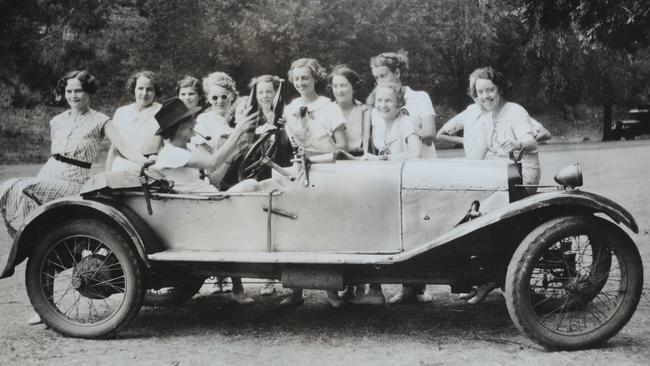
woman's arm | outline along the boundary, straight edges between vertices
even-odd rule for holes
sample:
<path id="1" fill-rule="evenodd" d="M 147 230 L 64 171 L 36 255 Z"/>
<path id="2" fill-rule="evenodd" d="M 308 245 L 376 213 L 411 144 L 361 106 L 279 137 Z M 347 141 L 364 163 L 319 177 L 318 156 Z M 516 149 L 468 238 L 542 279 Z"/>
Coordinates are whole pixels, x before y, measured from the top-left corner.
<path id="1" fill-rule="evenodd" d="M 362 114 L 362 147 L 364 155 L 369 153 L 370 149 L 371 124 L 371 113 L 370 109 L 365 109 Z"/>
<path id="2" fill-rule="evenodd" d="M 455 135 L 460 131 L 464 129 L 464 122 L 463 117 L 465 112 L 461 112 L 461 113 L 455 116 L 444 124 L 441 128 L 437 134 L 437 140 L 456 144 L 464 145 L 464 138 Z"/>
<path id="3" fill-rule="evenodd" d="M 420 158 L 421 154 L 422 144 L 420 136 L 415 133 L 409 135 L 406 140 L 407 142 L 408 151 L 400 153 L 397 153 L 389 155 L 389 160 L 402 160 L 415 159 Z"/>
<path id="4" fill-rule="evenodd" d="M 345 128 L 344 124 L 340 124 L 333 132 L 333 136 L 332 136 L 334 143 L 337 147 L 339 150 L 343 150 L 346 151 L 348 146 L 347 143 L 347 138 L 345 132 Z"/>
<path id="5" fill-rule="evenodd" d="M 435 139 L 436 135 L 435 118 L 435 114 L 430 114 L 428 115 L 419 116 L 420 120 L 420 128 L 418 132 L 424 140 L 432 141 Z"/>
<path id="6" fill-rule="evenodd" d="M 236 123 L 236 127 L 222 146 L 211 153 L 203 151 L 193 151 L 192 156 L 186 166 L 202 169 L 210 169 L 217 170 L 229 160 L 230 165 L 232 163 L 232 159 L 237 153 L 241 151 L 243 147 L 242 142 L 243 135 L 249 130 L 253 128 L 257 120 L 257 113 L 249 114 L 250 108 L 244 114 L 240 115 Z"/>
<path id="7" fill-rule="evenodd" d="M 117 149 L 121 154 L 129 160 L 133 162 L 139 164 L 143 164 L 149 160 L 135 147 L 127 143 L 119 131 L 109 119 L 104 125 L 104 133 L 109 139 L 113 145 L 112 149 L 113 148 Z"/>

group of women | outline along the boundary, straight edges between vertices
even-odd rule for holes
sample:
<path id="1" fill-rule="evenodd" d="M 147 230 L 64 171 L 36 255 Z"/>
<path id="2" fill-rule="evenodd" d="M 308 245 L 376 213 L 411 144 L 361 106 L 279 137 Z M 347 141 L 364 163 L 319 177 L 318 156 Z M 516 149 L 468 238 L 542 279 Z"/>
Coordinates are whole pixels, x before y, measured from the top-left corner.
<path id="1" fill-rule="evenodd" d="M 201 80 L 187 75 L 177 83 L 175 98 L 161 104 L 155 101 L 161 94 L 160 81 L 155 73 L 147 71 L 136 72 L 127 83 L 127 91 L 134 96 L 134 103 L 118 108 L 112 119 L 90 108 L 90 97 L 97 89 L 95 78 L 86 71 L 74 71 L 65 75 L 57 85 L 71 108 L 50 120 L 52 144 L 51 157 L 35 178 L 11 179 L 0 186 L 0 209 L 8 231 L 12 237 L 20 230 L 30 212 L 39 205 L 56 198 L 77 194 L 90 175 L 90 167 L 105 135 L 113 142 L 105 164 L 108 171 L 139 171 L 144 163 L 155 161 L 155 167 L 175 181 L 175 189 L 185 192 L 208 192 L 226 188 L 225 177 L 235 158 L 250 145 L 250 130 L 261 123 L 271 125 L 274 121 L 271 105 L 282 79 L 276 76 L 264 75 L 253 79 L 250 85 L 260 110 L 253 114 L 239 96 L 234 80 L 224 72 L 213 72 Z M 287 78 L 299 95 L 285 107 L 283 117 L 287 141 L 294 147 L 313 152 L 330 152 L 344 150 L 365 160 L 396 160 L 437 158 L 434 139 L 463 144 L 467 157 L 473 159 L 507 159 L 512 152 L 522 153 L 524 184 L 533 185 L 539 183 L 540 171 L 536 140 L 547 137 L 547 132 L 531 118 L 521 105 L 504 100 L 510 84 L 502 74 L 490 67 L 477 68 L 469 77 L 469 93 L 475 102 L 451 120 L 436 134 L 434 108 L 428 93 L 405 86 L 404 77 L 409 70 L 406 52 L 385 52 L 370 59 L 370 65 L 376 85 L 364 104 L 359 99 L 360 75 L 345 65 L 334 66 L 329 74 L 315 59 L 303 58 L 292 62 Z M 386 303 L 379 284 L 346 289 L 345 293 L 328 292 L 328 299 L 333 306 L 341 306 L 347 297 L 353 303 L 381 305 Z M 390 304 L 411 300 L 425 302 L 432 301 L 423 286 L 404 286 L 399 293 L 389 299 Z M 233 278 L 233 300 L 244 304 L 253 301 L 244 292 L 240 279 Z M 298 305 L 304 302 L 301 290 L 293 290 L 291 295 L 282 301 L 282 305 Z M 469 298 L 472 303 L 481 301 L 489 290 L 479 290 Z M 273 294 L 273 284 L 269 283 L 262 288 L 262 294 Z M 464 137 L 454 136 L 462 128 Z M 323 95 L 327 89 L 334 100 Z"/>

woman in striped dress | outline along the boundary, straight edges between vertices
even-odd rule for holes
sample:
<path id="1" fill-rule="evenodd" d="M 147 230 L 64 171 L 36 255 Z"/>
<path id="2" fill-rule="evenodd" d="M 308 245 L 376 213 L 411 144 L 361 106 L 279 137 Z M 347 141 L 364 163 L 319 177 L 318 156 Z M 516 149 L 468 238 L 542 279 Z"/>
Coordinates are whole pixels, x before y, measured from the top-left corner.
<path id="1" fill-rule="evenodd" d="M 86 71 L 71 71 L 58 81 L 57 88 L 63 94 L 71 108 L 56 116 L 50 121 L 51 135 L 51 156 L 36 177 L 12 179 L 0 185 L 0 210 L 10 236 L 14 237 L 24 225 L 29 214 L 37 207 L 49 201 L 66 196 L 76 195 L 90 176 L 90 168 L 103 140 L 106 135 L 120 152 L 134 162 L 144 163 L 148 160 L 135 148 L 128 145 L 107 116 L 89 108 L 90 95 L 97 90 L 95 78 Z"/>

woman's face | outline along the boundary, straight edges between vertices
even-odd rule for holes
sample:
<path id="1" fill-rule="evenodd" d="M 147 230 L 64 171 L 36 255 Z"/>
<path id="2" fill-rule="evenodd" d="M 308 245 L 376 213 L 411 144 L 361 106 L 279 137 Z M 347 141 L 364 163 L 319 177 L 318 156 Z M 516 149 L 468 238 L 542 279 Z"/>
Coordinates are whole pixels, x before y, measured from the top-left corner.
<path id="1" fill-rule="evenodd" d="M 152 80 L 143 76 L 137 78 L 135 86 L 135 101 L 139 108 L 144 108 L 148 107 L 154 102 L 155 94 L 155 88 Z"/>
<path id="2" fill-rule="evenodd" d="M 400 109 L 398 106 L 398 99 L 393 89 L 386 87 L 380 87 L 376 90 L 375 97 L 375 103 L 374 107 L 382 118 L 386 120 L 393 120 L 399 115 Z"/>
<path id="3" fill-rule="evenodd" d="M 489 79 L 484 79 L 478 78 L 475 83 L 475 87 L 477 96 L 476 101 L 481 105 L 484 110 L 488 111 L 492 111 L 498 106 L 501 101 L 501 96 L 497 86 Z"/>
<path id="4" fill-rule="evenodd" d="M 389 67 L 385 66 L 380 66 L 376 67 L 371 67 L 373 76 L 377 84 L 384 82 L 395 82 L 400 83 L 400 78 L 399 80 L 400 74 L 399 69 L 392 71 Z"/>
<path id="5" fill-rule="evenodd" d="M 353 100 L 353 88 L 352 84 L 348 80 L 348 79 L 341 75 L 334 75 L 332 78 L 332 91 L 335 98 L 338 103 L 351 103 Z"/>
<path id="6" fill-rule="evenodd" d="M 181 99 L 188 108 L 192 108 L 198 105 L 200 99 L 199 95 L 194 88 L 190 86 L 191 87 L 184 87 L 180 88 L 178 97 Z"/>
<path id="7" fill-rule="evenodd" d="M 89 94 L 85 91 L 84 91 L 81 83 L 77 78 L 67 79 L 67 83 L 65 89 L 65 96 L 66 100 L 72 109 L 84 112 L 89 109 Z"/>
<path id="8" fill-rule="evenodd" d="M 214 110 L 220 115 L 225 117 L 229 114 L 231 109 L 233 100 L 233 96 L 231 91 L 221 86 L 217 85 L 211 85 L 208 91 L 208 100 Z"/>
<path id="9" fill-rule="evenodd" d="M 301 96 L 303 96 L 315 93 L 315 80 L 312 74 L 310 69 L 307 67 L 298 67 L 293 69 L 292 81 L 294 86 Z"/>
<path id="10" fill-rule="evenodd" d="M 276 92 L 272 82 L 259 82 L 257 85 L 256 97 L 259 104 L 261 106 L 265 109 L 270 109 L 271 105 Z"/>

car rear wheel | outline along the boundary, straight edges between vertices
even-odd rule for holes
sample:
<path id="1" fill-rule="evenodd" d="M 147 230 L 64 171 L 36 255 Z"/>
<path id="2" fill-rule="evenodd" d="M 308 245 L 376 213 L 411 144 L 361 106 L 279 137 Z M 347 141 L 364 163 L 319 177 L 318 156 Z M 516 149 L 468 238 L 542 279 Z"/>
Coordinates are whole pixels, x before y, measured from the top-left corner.
<path id="1" fill-rule="evenodd" d="M 592 216 L 569 216 L 555 219 L 541 225 L 530 233 L 522 242 L 514 254 L 507 271 L 505 292 L 508 311 L 517 328 L 536 342 L 547 348 L 569 350 L 591 347 L 606 341 L 618 332 L 628 321 L 634 312 L 641 296 L 643 276 L 643 269 L 639 253 L 633 241 L 617 226 L 606 220 Z"/>
<path id="2" fill-rule="evenodd" d="M 26 286 L 31 303 L 45 324 L 63 335 L 74 337 L 93 338 L 109 336 L 125 328 L 137 314 L 142 304 L 143 294 L 142 270 L 138 255 L 121 233 L 111 226 L 101 221 L 90 219 L 75 219 L 60 224 L 40 238 L 28 261 L 26 275 Z"/>

